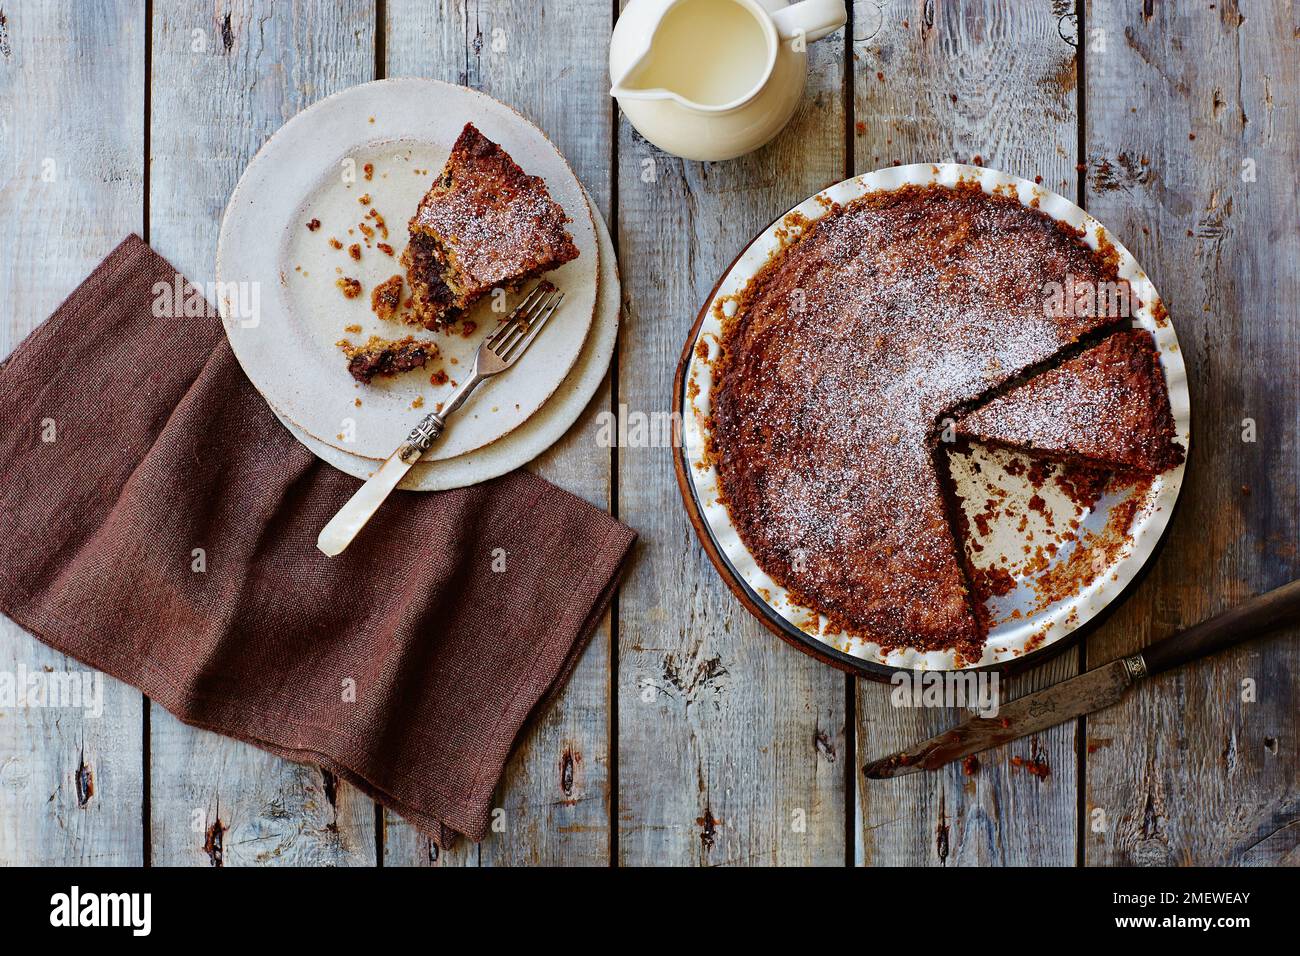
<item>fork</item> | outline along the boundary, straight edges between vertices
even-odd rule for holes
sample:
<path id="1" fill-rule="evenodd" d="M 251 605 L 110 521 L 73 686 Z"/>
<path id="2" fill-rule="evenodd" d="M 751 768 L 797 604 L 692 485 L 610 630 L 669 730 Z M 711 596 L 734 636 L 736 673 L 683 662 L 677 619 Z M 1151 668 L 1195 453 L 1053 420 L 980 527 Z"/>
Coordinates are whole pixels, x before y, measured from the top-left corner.
<path id="1" fill-rule="evenodd" d="M 447 417 L 460 407 L 481 382 L 510 368 L 524 353 L 540 333 L 563 300 L 564 294 L 548 281 L 541 281 L 479 347 L 469 374 L 439 409 L 429 413 L 412 429 L 398 448 L 321 530 L 316 546 L 328 556 L 336 556 L 348 546 L 412 467 L 445 430 Z"/>

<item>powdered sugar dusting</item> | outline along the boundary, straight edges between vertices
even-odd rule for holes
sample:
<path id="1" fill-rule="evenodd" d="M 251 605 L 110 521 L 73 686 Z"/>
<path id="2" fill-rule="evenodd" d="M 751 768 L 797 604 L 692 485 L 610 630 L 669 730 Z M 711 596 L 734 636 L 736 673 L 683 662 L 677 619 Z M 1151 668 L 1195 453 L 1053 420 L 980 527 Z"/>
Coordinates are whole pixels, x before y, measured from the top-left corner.
<path id="1" fill-rule="evenodd" d="M 767 573 L 850 633 L 865 634 L 885 647 L 956 648 L 967 657 L 979 659 L 983 633 L 971 610 L 934 458 L 933 437 L 939 420 L 1110 320 L 1082 316 L 1052 316 L 1042 308 L 1044 284 L 1071 274 L 1102 279 L 1113 277 L 1113 265 L 1046 216 L 975 188 L 929 186 L 872 194 L 828 215 L 754 277 L 734 320 L 727 323 L 713 411 L 713 447 L 721 486 L 740 537 Z"/>
<path id="2" fill-rule="evenodd" d="M 484 137 L 472 124 L 467 124 L 439 178 L 422 201 L 410 225 L 412 233 L 423 233 L 437 240 L 446 255 L 454 260 L 453 285 L 462 298 L 559 265 L 579 255 L 563 225 L 569 221 L 563 209 L 551 197 L 542 178 L 526 174 L 501 147 Z"/>
<path id="3" fill-rule="evenodd" d="M 1174 442 L 1175 427 L 1159 358 L 1148 331 L 1135 329 L 1118 332 L 1079 355 L 1032 379 L 969 414 L 958 424 L 959 432 L 979 439 L 1055 455 L 1083 457 L 1103 465 L 1151 474 L 1159 473 L 1183 461 L 1183 449 Z"/>

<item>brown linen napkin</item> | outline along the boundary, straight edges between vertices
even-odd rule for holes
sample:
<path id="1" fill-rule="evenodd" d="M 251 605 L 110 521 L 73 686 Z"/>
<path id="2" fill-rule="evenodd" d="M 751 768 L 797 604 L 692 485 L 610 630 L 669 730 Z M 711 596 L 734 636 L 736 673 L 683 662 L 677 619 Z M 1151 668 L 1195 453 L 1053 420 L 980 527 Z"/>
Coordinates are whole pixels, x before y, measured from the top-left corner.
<path id="1" fill-rule="evenodd" d="M 526 720 L 559 687 L 604 612 L 636 533 L 574 496 L 522 470 L 476 487 L 440 493 L 395 493 L 345 554 L 330 560 L 314 547 L 318 531 L 360 483 L 318 460 L 281 425 L 241 371 L 216 318 L 154 318 L 154 283 L 174 284 L 177 271 L 136 237 L 129 237 L 0 367 L 0 610 L 50 646 L 141 689 L 183 721 L 246 741 L 289 759 L 322 765 L 388 805 L 443 844 L 454 830 L 478 841 L 485 834 L 492 796 L 510 749 Z M 506 572 L 492 571 L 498 548 L 505 551 Z"/>

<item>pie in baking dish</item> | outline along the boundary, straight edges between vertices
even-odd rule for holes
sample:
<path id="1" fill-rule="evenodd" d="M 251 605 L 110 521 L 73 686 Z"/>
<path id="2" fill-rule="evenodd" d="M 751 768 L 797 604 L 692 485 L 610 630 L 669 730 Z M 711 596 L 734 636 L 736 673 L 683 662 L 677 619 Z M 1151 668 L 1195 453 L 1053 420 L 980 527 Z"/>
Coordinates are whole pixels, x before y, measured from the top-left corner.
<path id="1" fill-rule="evenodd" d="M 1114 247 L 1089 248 L 1078 232 L 1018 200 L 970 185 L 905 186 L 832 208 L 765 265 L 748 284 L 724 330 L 714 378 L 708 451 L 732 522 L 758 565 L 799 603 L 825 615 L 833 628 L 878 642 L 882 649 L 955 650 L 959 661 L 979 661 L 985 638 L 951 512 L 944 437 L 956 422 L 961 433 L 1057 457 L 1153 475 L 1181 462 L 1158 356 L 1147 332 L 1128 331 L 1128 317 L 1081 309 L 1045 309 L 1044 290 L 1054 285 L 1120 284 Z"/>

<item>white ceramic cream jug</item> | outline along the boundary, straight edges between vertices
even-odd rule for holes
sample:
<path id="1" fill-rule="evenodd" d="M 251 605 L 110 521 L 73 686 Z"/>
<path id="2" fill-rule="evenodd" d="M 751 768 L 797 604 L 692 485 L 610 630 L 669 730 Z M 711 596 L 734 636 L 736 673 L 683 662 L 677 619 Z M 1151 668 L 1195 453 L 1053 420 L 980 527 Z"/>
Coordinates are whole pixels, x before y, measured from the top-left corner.
<path id="1" fill-rule="evenodd" d="M 668 152 L 693 160 L 723 160 L 742 155 L 767 143 L 787 124 L 801 100 L 807 73 L 806 45 L 835 31 L 847 21 L 843 0 L 648 0 L 632 0 L 619 15 L 610 45 L 611 92 L 632 124 L 646 139 Z"/>

